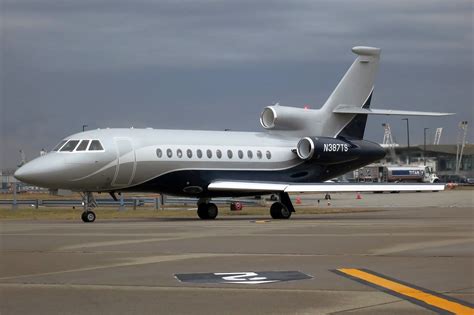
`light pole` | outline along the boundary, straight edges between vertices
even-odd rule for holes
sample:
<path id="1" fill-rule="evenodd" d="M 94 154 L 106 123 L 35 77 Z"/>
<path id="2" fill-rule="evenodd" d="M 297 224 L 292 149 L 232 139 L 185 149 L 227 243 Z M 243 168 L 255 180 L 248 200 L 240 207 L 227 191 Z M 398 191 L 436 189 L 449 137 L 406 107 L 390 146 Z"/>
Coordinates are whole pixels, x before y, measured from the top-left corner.
<path id="1" fill-rule="evenodd" d="M 426 131 L 430 128 L 426 128 L 425 126 L 424 131 L 424 145 L 423 152 L 424 166 L 426 166 Z"/>
<path id="2" fill-rule="evenodd" d="M 408 164 L 410 164 L 410 145 L 409 128 L 409 120 L 408 118 L 404 118 L 401 120 L 406 120 L 407 134 L 407 153 L 408 157 L 407 158 Z"/>

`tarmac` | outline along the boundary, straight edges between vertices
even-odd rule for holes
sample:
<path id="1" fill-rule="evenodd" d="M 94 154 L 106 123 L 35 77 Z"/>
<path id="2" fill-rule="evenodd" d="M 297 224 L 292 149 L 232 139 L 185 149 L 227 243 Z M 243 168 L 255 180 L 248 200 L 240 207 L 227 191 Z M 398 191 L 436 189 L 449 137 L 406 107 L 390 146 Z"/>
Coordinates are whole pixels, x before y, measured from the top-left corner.
<path id="1" fill-rule="evenodd" d="M 450 192 L 370 196 L 375 199 L 398 198 L 411 207 L 398 207 L 392 202 L 387 206 L 373 205 L 370 212 L 306 215 L 294 214 L 290 220 L 270 220 L 268 216 L 223 216 L 211 222 L 192 218 L 171 218 L 115 220 L 100 220 L 88 225 L 79 221 L 0 221 L 0 314 L 288 314 L 427 314 L 439 312 L 474 314 L 474 212 L 471 191 L 466 191 L 452 206 L 436 203 L 434 198 L 444 199 Z M 265 272 L 296 271 L 308 276 L 300 280 L 258 283 L 272 278 Z M 203 273 L 221 280 L 216 282 L 181 282 L 176 275 L 183 274 L 199 277 Z M 217 273 L 235 273 L 229 276 Z M 337 194 L 332 201 L 337 203 Z"/>

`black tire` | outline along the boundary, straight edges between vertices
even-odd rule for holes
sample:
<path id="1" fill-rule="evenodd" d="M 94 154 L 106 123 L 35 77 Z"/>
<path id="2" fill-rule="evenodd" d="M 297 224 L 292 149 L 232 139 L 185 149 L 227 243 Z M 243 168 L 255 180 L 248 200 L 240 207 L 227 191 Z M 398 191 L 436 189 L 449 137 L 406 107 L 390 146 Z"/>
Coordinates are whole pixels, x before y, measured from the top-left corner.
<path id="1" fill-rule="evenodd" d="M 281 215 L 281 219 L 289 219 L 291 216 L 292 213 L 284 204 L 283 207 L 282 206 L 280 217 Z"/>
<path id="2" fill-rule="evenodd" d="M 218 214 L 218 207 L 213 203 L 203 203 L 198 205 L 198 208 L 197 213 L 199 217 L 200 218 L 204 220 L 212 220 L 216 218 Z"/>
<path id="3" fill-rule="evenodd" d="M 86 217 L 87 212 L 85 211 L 81 214 L 81 218 L 83 222 L 87 223 L 88 222 L 87 219 L 87 215 Z"/>
<path id="4" fill-rule="evenodd" d="M 199 218 L 204 220 L 208 219 L 208 213 L 207 208 L 208 204 L 204 203 L 202 203 L 198 205 L 197 215 L 198 213 Z"/>
<path id="5" fill-rule="evenodd" d="M 218 214 L 218 207 L 213 203 L 209 203 L 207 206 L 207 219 L 211 219 L 212 220 L 216 218 Z"/>
<path id="6" fill-rule="evenodd" d="M 276 202 L 272 204 L 270 210 L 271 217 L 274 219 L 280 219 L 281 217 L 280 218 L 281 213 L 280 209 L 283 205 L 279 202 Z"/>
<path id="7" fill-rule="evenodd" d="M 273 219 L 289 219 L 291 216 L 291 212 L 283 203 L 279 202 L 274 202 L 276 203 L 273 203 L 270 209 L 270 213 Z"/>
<path id="8" fill-rule="evenodd" d="M 86 211 L 85 214 L 86 221 L 84 222 L 89 222 L 91 223 L 95 221 L 96 217 L 95 213 L 92 211 Z"/>

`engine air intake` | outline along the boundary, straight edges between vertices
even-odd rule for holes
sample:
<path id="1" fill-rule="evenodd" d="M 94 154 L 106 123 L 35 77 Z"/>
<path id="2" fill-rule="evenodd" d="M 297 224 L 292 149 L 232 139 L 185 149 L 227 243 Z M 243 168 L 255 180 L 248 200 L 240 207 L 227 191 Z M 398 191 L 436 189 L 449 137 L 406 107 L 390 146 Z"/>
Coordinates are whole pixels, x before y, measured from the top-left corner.
<path id="1" fill-rule="evenodd" d="M 306 160 L 311 159 L 314 153 L 315 146 L 314 141 L 310 138 L 306 137 L 299 140 L 299 141 L 297 145 L 297 154 L 300 159 Z"/>

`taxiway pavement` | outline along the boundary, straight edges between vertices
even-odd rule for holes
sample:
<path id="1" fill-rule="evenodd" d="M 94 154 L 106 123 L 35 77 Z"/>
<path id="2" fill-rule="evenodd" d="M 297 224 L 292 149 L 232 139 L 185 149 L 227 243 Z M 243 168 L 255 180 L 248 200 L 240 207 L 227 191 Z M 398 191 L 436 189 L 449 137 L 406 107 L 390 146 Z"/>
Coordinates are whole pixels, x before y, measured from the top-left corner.
<path id="1" fill-rule="evenodd" d="M 99 220 L 92 224 L 68 221 L 4 221 L 0 223 L 0 314 L 8 314 L 312 314 L 430 314 L 434 309 L 410 301 L 402 295 L 388 294 L 376 286 L 333 272 L 345 269 L 366 270 L 439 295 L 443 301 L 457 301 L 469 310 L 474 302 L 474 210 L 470 207 L 440 207 L 400 208 L 390 207 L 382 211 L 317 215 L 295 215 L 288 221 L 272 220 L 261 216 L 221 217 L 212 222 L 189 218 L 168 218 L 148 220 Z M 240 272 L 260 272 L 264 271 L 300 271 L 314 278 L 304 280 L 259 284 L 230 283 L 210 284 L 181 283 L 175 278 L 175 274 Z"/>

